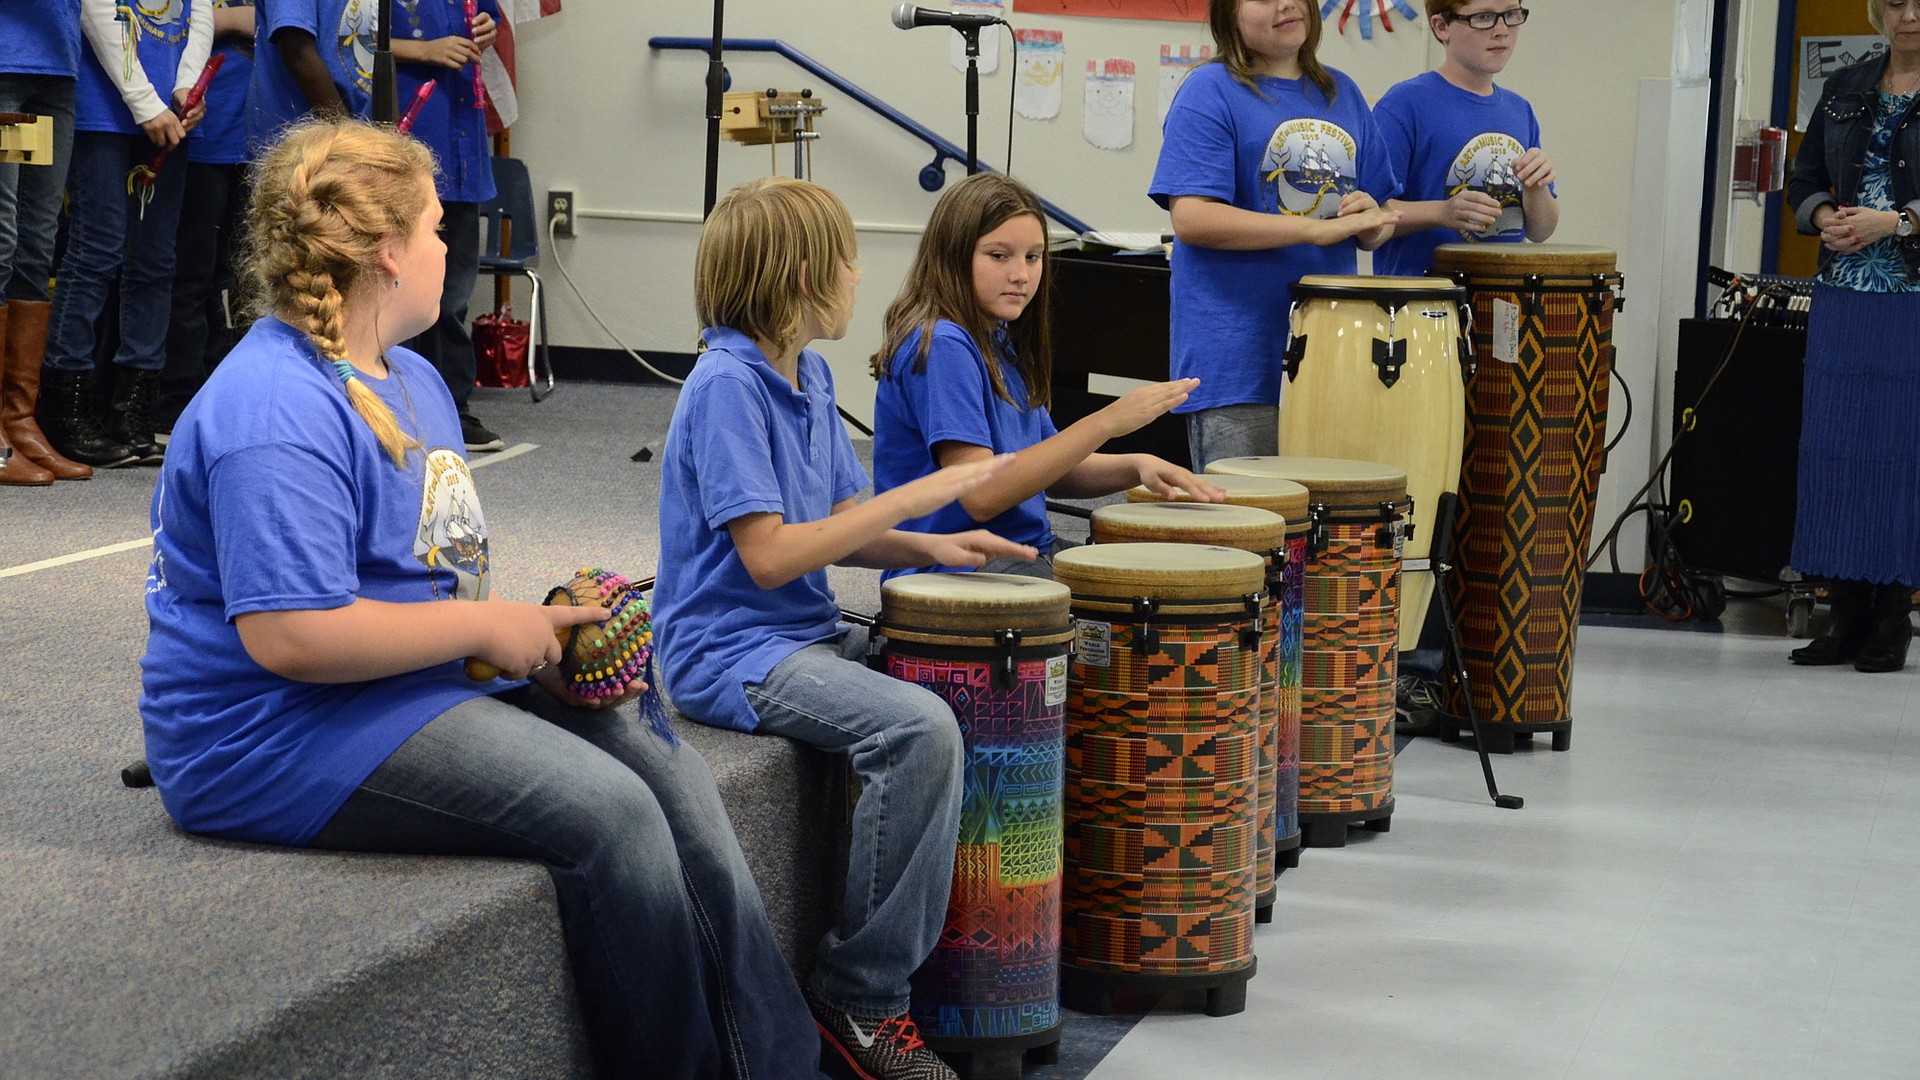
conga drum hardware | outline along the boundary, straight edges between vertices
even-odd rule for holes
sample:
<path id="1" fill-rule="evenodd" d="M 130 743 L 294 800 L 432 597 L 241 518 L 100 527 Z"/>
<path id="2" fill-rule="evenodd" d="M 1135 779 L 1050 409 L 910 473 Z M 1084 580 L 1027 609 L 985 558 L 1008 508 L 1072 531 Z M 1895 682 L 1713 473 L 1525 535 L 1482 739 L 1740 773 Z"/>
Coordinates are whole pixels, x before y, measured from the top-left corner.
<path id="1" fill-rule="evenodd" d="M 1251 552 L 1203 544 L 1099 543 L 1058 553 L 1055 578 L 1071 591 L 1079 638 L 1068 683 L 1061 994 L 1066 1005 L 1091 1013 L 1111 1012 L 1113 992 L 1120 989 L 1201 991 L 1213 1016 L 1244 1011 L 1246 982 L 1256 969 L 1252 946 L 1255 892 L 1260 619 L 1266 564 Z M 1154 647 L 1143 653 L 1139 641 L 1151 632 Z"/>
<path id="2" fill-rule="evenodd" d="M 1025 1056 L 1053 1059 L 1059 1043 L 1059 936 L 1068 658 L 1075 632 L 1067 588 L 1044 579 L 994 574 L 913 574 L 886 582 L 870 645 L 870 661 L 886 673 L 932 690 L 952 708 L 961 727 L 967 763 L 948 919 L 933 952 L 912 978 L 912 1015 L 927 1044 L 944 1053 L 966 1055 L 976 1080 L 1017 1080 Z"/>

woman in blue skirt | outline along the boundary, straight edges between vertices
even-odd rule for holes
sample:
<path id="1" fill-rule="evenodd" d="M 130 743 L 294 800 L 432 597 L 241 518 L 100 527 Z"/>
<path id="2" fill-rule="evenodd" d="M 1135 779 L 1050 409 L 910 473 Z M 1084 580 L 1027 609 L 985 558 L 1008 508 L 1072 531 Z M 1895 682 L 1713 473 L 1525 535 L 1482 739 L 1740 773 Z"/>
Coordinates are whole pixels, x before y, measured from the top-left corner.
<path id="1" fill-rule="evenodd" d="M 1790 654 L 1792 662 L 1811 666 L 1852 662 L 1860 672 L 1902 669 L 1911 639 L 1910 598 L 1920 579 L 1920 360 L 1913 343 L 1920 340 L 1920 126 L 1912 123 L 1920 94 L 1920 0 L 1867 0 L 1869 19 L 1891 44 L 1889 50 L 1829 78 L 1795 161 L 1789 192 L 1800 231 L 1821 236 L 1820 268 L 1810 315 L 1793 566 L 1804 574 L 1830 579 L 1834 620 L 1826 634 Z"/>

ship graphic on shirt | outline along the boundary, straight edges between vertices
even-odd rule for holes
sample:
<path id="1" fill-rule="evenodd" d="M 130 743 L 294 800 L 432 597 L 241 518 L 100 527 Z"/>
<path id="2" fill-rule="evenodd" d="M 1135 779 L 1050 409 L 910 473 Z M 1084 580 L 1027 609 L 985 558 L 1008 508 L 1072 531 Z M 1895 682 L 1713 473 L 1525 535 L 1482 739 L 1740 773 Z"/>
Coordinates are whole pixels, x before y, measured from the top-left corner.
<path id="1" fill-rule="evenodd" d="M 1502 212 L 1494 224 L 1480 233 L 1458 231 L 1463 240 L 1473 241 L 1520 236 L 1524 233 L 1523 188 L 1514 171 L 1513 164 L 1526 150 L 1516 138 L 1501 132 L 1487 132 L 1468 140 L 1456 156 L 1448 172 L 1446 196 L 1450 197 L 1463 191 L 1474 190 L 1488 195 L 1501 205 Z"/>
<path id="2" fill-rule="evenodd" d="M 422 503 L 414 550 L 415 556 L 431 570 L 451 570 L 455 576 L 455 598 L 481 601 L 487 598 L 489 560 L 487 531 L 475 485 L 466 462 L 454 451 L 442 448 L 434 450 L 426 456 Z"/>
<path id="3" fill-rule="evenodd" d="M 372 72 L 374 63 L 376 0 L 349 0 L 342 8 L 335 40 L 339 62 L 338 70 L 351 73 L 355 86 L 363 93 L 371 93 Z"/>
<path id="4" fill-rule="evenodd" d="M 1357 143 L 1348 131 L 1338 124 L 1324 120 L 1300 118 L 1284 122 L 1275 129 L 1267 143 L 1260 170 L 1260 193 L 1265 211 L 1327 220 L 1336 216 L 1342 197 L 1357 189 Z"/>
<path id="5" fill-rule="evenodd" d="M 123 4 L 121 9 L 130 15 L 129 29 L 136 40 L 140 38 L 156 38 L 168 44 L 176 43 L 183 39 L 188 30 L 185 0 L 135 0 L 130 4 Z"/>

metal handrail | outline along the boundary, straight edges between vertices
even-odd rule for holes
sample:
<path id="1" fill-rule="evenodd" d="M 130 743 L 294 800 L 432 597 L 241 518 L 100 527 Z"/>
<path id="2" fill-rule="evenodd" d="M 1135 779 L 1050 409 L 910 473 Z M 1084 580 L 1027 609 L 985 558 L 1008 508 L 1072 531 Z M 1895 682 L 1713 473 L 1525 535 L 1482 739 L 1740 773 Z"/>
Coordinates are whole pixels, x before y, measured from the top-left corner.
<path id="1" fill-rule="evenodd" d="M 776 39 L 722 38 L 722 48 L 728 52 L 770 52 L 778 54 L 826 82 L 848 98 L 861 104 L 928 144 L 935 153 L 934 160 L 920 171 L 919 182 L 929 192 L 938 191 L 945 183 L 944 164 L 948 159 L 963 164 L 966 159 L 964 150 L 788 44 Z M 709 52 L 712 46 L 712 38 L 657 36 L 649 39 L 649 47 L 658 50 L 686 50 Z M 1077 234 L 1092 231 L 1088 224 L 1042 198 L 1040 204 L 1047 215 Z M 991 171 L 983 162 L 980 169 Z"/>

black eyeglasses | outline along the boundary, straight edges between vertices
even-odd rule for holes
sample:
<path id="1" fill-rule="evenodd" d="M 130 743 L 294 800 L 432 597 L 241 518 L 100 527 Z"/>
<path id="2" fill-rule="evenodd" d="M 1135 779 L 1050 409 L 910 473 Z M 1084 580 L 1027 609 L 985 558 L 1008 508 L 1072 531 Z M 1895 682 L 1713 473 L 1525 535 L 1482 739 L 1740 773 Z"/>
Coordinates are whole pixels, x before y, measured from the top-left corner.
<path id="1" fill-rule="evenodd" d="M 1493 28 L 1497 22 L 1502 21 L 1509 26 L 1518 26 L 1527 22 L 1530 12 L 1526 7 L 1518 7 L 1502 12 L 1487 11 L 1464 15 L 1454 12 L 1445 13 L 1445 18 L 1450 22 L 1463 22 L 1475 29 L 1484 30 Z"/>

